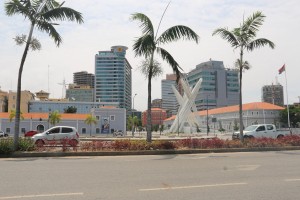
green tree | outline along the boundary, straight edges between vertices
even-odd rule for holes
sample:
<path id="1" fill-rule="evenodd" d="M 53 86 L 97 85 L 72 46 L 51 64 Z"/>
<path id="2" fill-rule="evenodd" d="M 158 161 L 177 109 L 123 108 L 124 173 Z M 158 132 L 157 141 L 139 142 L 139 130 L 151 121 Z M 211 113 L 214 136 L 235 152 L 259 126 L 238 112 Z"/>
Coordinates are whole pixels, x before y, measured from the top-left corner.
<path id="1" fill-rule="evenodd" d="M 60 122 L 61 118 L 61 116 L 58 111 L 54 111 L 50 113 L 49 116 L 49 123 L 54 126 L 58 123 Z"/>
<path id="2" fill-rule="evenodd" d="M 64 3 L 60 4 L 55 0 L 10 0 L 5 3 L 5 10 L 7 15 L 10 16 L 18 14 L 22 15 L 30 21 L 30 28 L 28 36 L 24 35 L 18 36 L 14 39 L 19 46 L 25 43 L 25 48 L 22 57 L 19 69 L 18 76 L 17 90 L 16 107 L 15 125 L 14 144 L 14 150 L 16 150 L 18 146 L 18 142 L 20 121 L 20 113 L 21 91 L 21 86 L 22 74 L 24 65 L 27 55 L 29 48 L 33 50 L 40 50 L 41 46 L 40 42 L 35 38 L 33 36 L 33 31 L 36 26 L 40 31 L 48 33 L 58 47 L 62 42 L 62 38 L 55 28 L 56 25 L 60 25 L 55 21 L 75 21 L 78 23 L 83 23 L 83 19 L 82 14 L 72 9 L 67 7 L 63 7 Z"/>
<path id="3" fill-rule="evenodd" d="M 133 45 L 133 49 L 135 53 L 135 56 L 143 56 L 149 62 L 148 75 L 148 82 L 147 119 L 147 141 L 150 142 L 152 141 L 151 122 L 151 81 L 153 77 L 154 55 L 156 53 L 165 61 L 171 66 L 173 70 L 177 75 L 177 80 L 179 80 L 181 67 L 179 65 L 176 61 L 168 51 L 160 46 L 166 44 L 182 39 L 193 40 L 198 43 L 199 36 L 190 28 L 182 25 L 173 26 L 165 31 L 159 36 L 158 35 L 160 24 L 167 9 L 169 5 L 169 3 L 163 14 L 157 29 L 155 33 L 155 31 L 151 21 L 147 16 L 141 13 L 136 13 L 132 14 L 131 19 L 135 21 L 139 21 L 142 31 L 142 35 L 136 39 Z"/>
<path id="4" fill-rule="evenodd" d="M 77 108 L 74 106 L 68 106 L 68 107 L 64 109 L 64 113 L 76 113 L 77 112 Z"/>
<path id="5" fill-rule="evenodd" d="M 94 115 L 89 114 L 85 120 L 84 122 L 88 125 L 90 125 L 90 137 L 91 135 L 92 126 L 93 124 L 96 125 L 97 124 L 97 120 L 96 117 L 92 116 Z"/>
<path id="6" fill-rule="evenodd" d="M 289 111 L 290 123 L 292 127 L 300 127 L 300 107 L 293 106 L 289 106 Z M 280 111 L 280 122 L 284 124 L 284 126 L 288 127 L 288 115 L 287 108 L 283 109 L 285 110 Z"/>
<path id="7" fill-rule="evenodd" d="M 230 31 L 226 28 L 219 28 L 214 31 L 212 35 L 218 34 L 224 39 L 228 41 L 234 49 L 239 49 L 240 58 L 236 60 L 236 65 L 238 65 L 239 73 L 239 120 L 240 128 L 239 126 L 241 140 L 243 141 L 243 129 L 242 106 L 242 72 L 247 69 L 249 69 L 249 63 L 246 61 L 244 61 L 244 51 L 253 51 L 253 50 L 267 45 L 273 49 L 275 47 L 274 43 L 269 40 L 264 38 L 260 38 L 256 39 L 257 33 L 261 25 L 263 24 L 265 17 L 260 11 L 256 11 L 253 15 L 249 17 L 244 21 L 244 19 L 240 26 Z"/>
<path id="8" fill-rule="evenodd" d="M 11 110 L 9 116 L 9 121 L 12 122 L 12 119 L 15 118 L 16 114 L 16 110 Z M 22 112 L 21 111 L 20 116 L 21 120 L 25 120 L 24 119 Z"/>

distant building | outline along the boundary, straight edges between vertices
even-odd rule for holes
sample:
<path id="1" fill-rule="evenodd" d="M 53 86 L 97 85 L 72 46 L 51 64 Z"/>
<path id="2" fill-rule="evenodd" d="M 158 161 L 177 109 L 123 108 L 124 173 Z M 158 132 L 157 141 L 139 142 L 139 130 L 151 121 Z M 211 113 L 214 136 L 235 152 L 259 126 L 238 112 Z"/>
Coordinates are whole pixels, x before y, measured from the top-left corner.
<path id="1" fill-rule="evenodd" d="M 29 102 L 35 99 L 34 96 L 34 94 L 29 91 L 25 90 L 26 91 L 21 91 L 21 97 L 20 112 L 24 113 L 28 113 L 29 109 Z M 8 98 L 8 112 L 10 112 L 12 110 L 16 110 L 16 103 L 17 93 L 12 91 L 9 91 Z"/>
<path id="2" fill-rule="evenodd" d="M 176 80 L 176 74 L 167 74 L 165 80 L 164 78 L 161 82 L 161 89 L 162 103 L 162 107 L 160 108 L 165 109 L 169 116 L 178 114 L 177 113 L 179 105 L 177 101 L 176 97 L 173 91 L 172 86 L 174 86 L 178 91 L 181 95 L 183 95 L 183 91 L 182 86 L 180 82 L 177 85 Z"/>
<path id="3" fill-rule="evenodd" d="M 273 85 L 266 85 L 262 87 L 262 101 L 265 102 L 266 102 L 280 106 L 283 106 L 284 104 L 284 99 L 283 86 L 278 83 L 279 84 Z"/>
<path id="4" fill-rule="evenodd" d="M 7 112 L 8 110 L 8 92 L 2 91 L 0 88 L 0 112 Z"/>
<path id="5" fill-rule="evenodd" d="M 66 91 L 66 98 L 70 101 L 88 102 L 93 102 L 94 100 L 94 89 L 87 85 L 83 85 L 69 84 L 69 86 L 67 90 Z"/>
<path id="6" fill-rule="evenodd" d="M 167 117 L 166 111 L 162 109 L 158 108 L 152 108 L 151 111 L 151 116 L 152 120 L 151 118 L 152 125 L 163 125 L 163 122 Z M 142 125 L 145 126 L 146 126 L 147 122 L 147 111 L 144 111 L 142 114 Z"/>
<path id="7" fill-rule="evenodd" d="M 118 103 L 120 108 L 124 108 L 128 111 L 132 110 L 131 109 L 132 103 L 132 85 L 131 67 L 127 59 L 125 58 L 127 47 L 123 46 L 113 46 L 110 51 L 99 51 L 95 56 L 95 101 L 110 103 Z"/>
<path id="8" fill-rule="evenodd" d="M 215 61 L 211 60 L 197 65 L 195 69 L 188 73 L 186 77 L 190 87 L 194 87 L 200 78 L 202 78 L 202 83 L 195 101 L 196 106 L 198 110 L 203 110 L 233 105 L 239 104 L 239 79 L 237 70 L 229 69 L 225 69 L 222 61 Z"/>
<path id="9" fill-rule="evenodd" d="M 90 88 L 94 88 L 95 76 L 94 74 L 90 73 L 89 73 L 86 71 L 80 71 L 82 72 L 77 72 L 73 73 L 73 83 L 80 86 L 82 85 L 85 86 L 89 86 Z"/>
<path id="10" fill-rule="evenodd" d="M 162 108 L 162 99 L 154 99 L 153 101 L 152 99 L 151 107 L 154 108 Z"/>
<path id="11" fill-rule="evenodd" d="M 51 94 L 47 92 L 42 90 L 40 91 L 35 93 L 37 98 L 41 101 L 48 101 L 49 99 L 49 94 Z"/>

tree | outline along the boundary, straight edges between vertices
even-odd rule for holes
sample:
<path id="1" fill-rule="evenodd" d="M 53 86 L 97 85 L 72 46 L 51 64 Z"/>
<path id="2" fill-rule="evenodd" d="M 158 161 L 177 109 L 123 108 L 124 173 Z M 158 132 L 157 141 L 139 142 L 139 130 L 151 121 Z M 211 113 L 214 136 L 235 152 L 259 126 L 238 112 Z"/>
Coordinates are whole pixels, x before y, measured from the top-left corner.
<path id="1" fill-rule="evenodd" d="M 135 56 L 141 56 L 145 57 L 145 60 L 149 62 L 148 75 L 148 82 L 147 119 L 147 142 L 152 142 L 151 113 L 151 81 L 153 77 L 154 59 L 154 54 L 156 53 L 165 61 L 170 65 L 177 76 L 177 81 L 179 80 L 181 67 L 179 65 L 176 61 L 168 51 L 161 47 L 161 45 L 166 44 L 182 39 L 193 40 L 198 43 L 199 36 L 191 29 L 189 27 L 181 25 L 174 26 L 170 28 L 165 31 L 159 36 L 158 35 L 159 28 L 164 15 L 169 5 L 169 3 L 162 16 L 159 24 L 155 34 L 154 28 L 150 19 L 145 15 L 141 13 L 136 13 L 132 14 L 131 19 L 140 22 L 140 26 L 142 30 L 142 35 L 136 39 L 133 45 L 133 49 L 135 53 Z"/>
<path id="2" fill-rule="evenodd" d="M 17 90 L 16 107 L 15 125 L 14 142 L 14 150 L 16 150 L 18 145 L 19 130 L 20 122 L 20 113 L 21 91 L 21 82 L 23 69 L 29 48 L 33 50 L 40 50 L 41 46 L 40 42 L 35 38 L 33 36 L 33 31 L 36 26 L 40 31 L 48 33 L 58 47 L 62 43 L 62 39 L 60 35 L 56 30 L 54 26 L 58 25 L 55 21 L 75 21 L 78 23 L 83 23 L 83 18 L 81 13 L 67 7 L 63 7 L 64 3 L 60 4 L 55 0 L 9 0 L 5 5 L 5 10 L 7 15 L 10 16 L 17 14 L 20 14 L 30 21 L 30 28 L 28 36 L 24 35 L 18 36 L 14 39 L 19 46 L 25 43 L 25 48 L 22 57 L 19 69 L 18 76 Z"/>
<path id="3" fill-rule="evenodd" d="M 58 123 L 60 122 L 61 118 L 61 116 L 58 111 L 54 111 L 50 113 L 49 116 L 49 123 L 54 126 Z"/>
<path id="4" fill-rule="evenodd" d="M 239 73 L 239 122 L 240 138 L 243 142 L 243 128 L 242 107 L 242 72 L 247 69 L 249 69 L 249 64 L 246 60 L 245 62 L 243 56 L 245 50 L 252 51 L 257 48 L 263 47 L 267 45 L 274 50 L 275 44 L 269 40 L 264 38 L 260 38 L 256 39 L 257 33 L 261 25 L 263 24 L 265 17 L 260 11 L 256 11 L 253 15 L 249 17 L 244 21 L 244 19 L 240 26 L 230 31 L 226 28 L 219 28 L 214 31 L 212 35 L 218 34 L 224 39 L 228 41 L 234 49 L 239 49 L 240 58 L 236 60 L 236 65 L 238 65 Z"/>
<path id="5" fill-rule="evenodd" d="M 292 127 L 300 127 L 300 107 L 293 106 L 289 106 L 289 112 L 290 122 Z M 287 128 L 288 126 L 288 115 L 287 108 L 283 109 L 285 110 L 280 111 L 280 122 L 284 124 Z"/>
<path id="6" fill-rule="evenodd" d="M 64 109 L 64 113 L 76 113 L 77 112 L 77 108 L 73 106 L 68 106 L 68 107 Z"/>
<path id="7" fill-rule="evenodd" d="M 12 122 L 12 119 L 15 118 L 16 114 L 16 110 L 11 110 L 9 116 L 9 121 Z M 20 116 L 21 120 L 24 120 L 24 118 L 22 114 L 22 113 L 21 111 Z"/>
<path id="8" fill-rule="evenodd" d="M 89 114 L 85 120 L 84 122 L 88 125 L 90 125 L 90 137 L 91 135 L 91 131 L 93 123 L 95 126 L 97 123 L 97 118 L 90 114 Z"/>

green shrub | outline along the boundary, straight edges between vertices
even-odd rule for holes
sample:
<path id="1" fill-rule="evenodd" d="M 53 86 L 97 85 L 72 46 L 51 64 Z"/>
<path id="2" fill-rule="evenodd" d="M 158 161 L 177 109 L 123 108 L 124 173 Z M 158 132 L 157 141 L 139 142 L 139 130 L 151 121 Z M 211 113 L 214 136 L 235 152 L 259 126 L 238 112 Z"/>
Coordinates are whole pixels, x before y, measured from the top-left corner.
<path id="1" fill-rule="evenodd" d="M 0 141 L 0 154 L 8 154 L 12 152 L 13 152 L 13 139 L 11 138 L 1 138 Z"/>
<path id="2" fill-rule="evenodd" d="M 35 145 L 33 141 L 33 140 L 30 139 L 32 138 L 19 138 L 19 142 L 18 149 L 20 151 L 34 151 L 35 149 Z"/>

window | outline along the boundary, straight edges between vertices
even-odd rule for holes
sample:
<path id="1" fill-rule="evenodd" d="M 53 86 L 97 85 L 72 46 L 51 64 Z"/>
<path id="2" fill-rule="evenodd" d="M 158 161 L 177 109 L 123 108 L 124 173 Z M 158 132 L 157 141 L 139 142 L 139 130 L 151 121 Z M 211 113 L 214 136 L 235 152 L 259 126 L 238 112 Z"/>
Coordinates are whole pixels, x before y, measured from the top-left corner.
<path id="1" fill-rule="evenodd" d="M 49 134 L 53 134 L 58 133 L 60 132 L 60 128 L 54 128 L 50 130 L 49 133 Z"/>
<path id="2" fill-rule="evenodd" d="M 6 128 L 6 133 L 9 134 L 10 132 L 10 128 Z"/>
<path id="3" fill-rule="evenodd" d="M 100 116 L 96 116 L 96 119 L 99 120 L 100 118 Z"/>
<path id="4" fill-rule="evenodd" d="M 73 132 L 73 129 L 71 128 L 62 128 L 62 133 L 69 133 Z"/>
<path id="5" fill-rule="evenodd" d="M 99 134 L 100 132 L 100 128 L 96 128 L 96 134 Z"/>
<path id="6" fill-rule="evenodd" d="M 86 134 L 86 128 L 82 128 L 82 134 Z"/>
<path id="7" fill-rule="evenodd" d="M 21 128 L 21 133 L 25 133 L 26 131 L 26 129 L 25 128 Z"/>
<path id="8" fill-rule="evenodd" d="M 110 116 L 110 121 L 115 121 L 115 116 L 113 115 Z"/>
<path id="9" fill-rule="evenodd" d="M 271 125 L 267 125 L 267 130 L 273 130 L 273 126 Z"/>
<path id="10" fill-rule="evenodd" d="M 259 126 L 256 131 L 265 131 L 265 126 Z"/>

